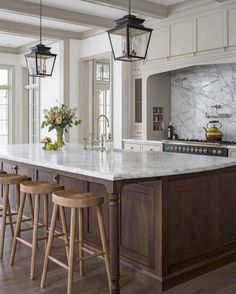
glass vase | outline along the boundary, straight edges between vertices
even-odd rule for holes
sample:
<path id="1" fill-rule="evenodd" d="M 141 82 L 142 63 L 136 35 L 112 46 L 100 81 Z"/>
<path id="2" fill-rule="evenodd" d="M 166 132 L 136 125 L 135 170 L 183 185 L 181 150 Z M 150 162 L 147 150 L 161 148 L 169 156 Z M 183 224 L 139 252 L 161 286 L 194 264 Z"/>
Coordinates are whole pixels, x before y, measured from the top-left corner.
<path id="1" fill-rule="evenodd" d="M 58 128 L 57 130 L 56 128 L 57 136 L 57 142 L 56 142 L 58 146 L 58 148 L 60 148 L 64 146 L 65 144 L 64 140 L 63 139 L 64 130 L 62 128 Z"/>

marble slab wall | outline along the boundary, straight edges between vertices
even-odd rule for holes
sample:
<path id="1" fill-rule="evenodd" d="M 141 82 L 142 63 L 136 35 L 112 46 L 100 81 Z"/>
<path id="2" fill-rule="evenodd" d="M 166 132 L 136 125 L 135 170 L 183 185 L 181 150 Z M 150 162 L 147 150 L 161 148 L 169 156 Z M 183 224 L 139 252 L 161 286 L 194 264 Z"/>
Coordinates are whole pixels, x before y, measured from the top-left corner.
<path id="1" fill-rule="evenodd" d="M 171 77 L 171 100 L 172 104 L 171 111 L 171 119 L 177 133 L 180 138 L 205 139 L 205 132 L 203 128 L 210 120 L 217 120 L 215 119 L 206 119 L 206 113 L 215 115 L 217 110 L 211 107 L 217 105 L 222 105 L 222 108 L 218 110 L 218 113 L 230 113 L 230 118 L 218 118 L 222 124 L 222 130 L 224 133 L 224 140 L 236 141 L 236 64 L 223 64 L 221 65 L 209 65 L 189 67 L 189 68 L 173 71 Z"/>

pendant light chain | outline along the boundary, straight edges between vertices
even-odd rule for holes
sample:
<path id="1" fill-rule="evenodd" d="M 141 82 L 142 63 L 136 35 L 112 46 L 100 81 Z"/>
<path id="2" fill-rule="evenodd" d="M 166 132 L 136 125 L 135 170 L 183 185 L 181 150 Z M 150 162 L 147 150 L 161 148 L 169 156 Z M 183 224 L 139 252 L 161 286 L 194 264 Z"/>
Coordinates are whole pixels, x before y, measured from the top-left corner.
<path id="1" fill-rule="evenodd" d="M 40 44 L 42 44 L 42 0 L 40 0 Z"/>
<path id="2" fill-rule="evenodd" d="M 128 11 L 129 9 L 129 15 L 131 15 L 131 0 L 129 0 L 129 6 Z"/>

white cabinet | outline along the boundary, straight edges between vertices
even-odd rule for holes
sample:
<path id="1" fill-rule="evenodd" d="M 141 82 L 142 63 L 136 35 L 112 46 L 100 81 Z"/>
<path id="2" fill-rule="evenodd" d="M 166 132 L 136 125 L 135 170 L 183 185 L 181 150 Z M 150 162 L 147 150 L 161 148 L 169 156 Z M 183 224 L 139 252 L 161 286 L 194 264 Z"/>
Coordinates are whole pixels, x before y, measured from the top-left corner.
<path id="1" fill-rule="evenodd" d="M 145 152 L 150 151 L 153 152 L 151 151 L 160 152 L 162 151 L 162 143 L 158 144 L 143 144 L 142 147 L 142 151 Z"/>
<path id="2" fill-rule="evenodd" d="M 234 148 L 230 149 L 229 147 L 229 155 L 228 153 L 229 157 L 234 158 L 236 158 L 236 149 L 232 149 Z"/>
<path id="3" fill-rule="evenodd" d="M 139 152 L 161 152 L 162 150 L 162 142 L 160 141 L 153 142 L 147 141 L 142 141 L 128 140 L 124 140 L 123 142 L 123 146 L 124 150 L 134 151 Z"/>
<path id="4" fill-rule="evenodd" d="M 139 143 L 129 143 L 125 142 L 124 144 L 124 148 L 125 150 L 134 151 L 140 152 L 141 150 L 141 144 Z"/>
<path id="5" fill-rule="evenodd" d="M 236 44 L 236 29 L 235 31 L 236 23 L 236 8 L 235 8 L 228 11 L 228 46 L 235 46 Z"/>
<path id="6" fill-rule="evenodd" d="M 148 60 L 152 60 L 160 58 L 164 58 L 169 56 L 169 26 L 165 26 L 163 27 L 159 27 L 153 31 L 150 42 L 150 45 L 148 51 Z"/>
<path id="7" fill-rule="evenodd" d="M 194 22 L 191 18 L 190 20 L 180 21 L 182 22 L 174 23 L 171 27 L 171 35 L 170 33 L 171 39 L 171 56 L 181 55 L 191 53 L 195 51 L 195 41 Z"/>
<path id="8" fill-rule="evenodd" d="M 221 11 L 220 12 L 209 14 L 203 16 L 199 16 L 197 19 L 197 41 L 198 51 L 210 50 L 212 49 L 223 48 L 224 46 L 224 13 L 225 12 Z"/>

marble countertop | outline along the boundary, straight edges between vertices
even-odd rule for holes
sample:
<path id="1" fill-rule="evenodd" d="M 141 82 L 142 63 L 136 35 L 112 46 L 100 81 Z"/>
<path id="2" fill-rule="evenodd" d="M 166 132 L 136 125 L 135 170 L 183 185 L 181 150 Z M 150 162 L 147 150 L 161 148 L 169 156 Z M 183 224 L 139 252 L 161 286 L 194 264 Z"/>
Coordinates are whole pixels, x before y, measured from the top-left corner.
<path id="1" fill-rule="evenodd" d="M 172 175 L 191 173 L 217 169 L 236 165 L 236 159 L 230 158 L 223 158 L 198 155 L 179 154 L 163 152 L 138 152 L 118 150 L 111 152 L 89 151 L 84 151 L 82 146 L 77 144 L 67 144 L 62 150 L 54 151 L 49 151 L 43 150 L 41 144 L 26 144 L 24 145 L 0 145 L 0 159 L 6 159 L 21 163 L 25 163 L 57 170 L 104 179 L 113 181 L 116 180 L 139 178 L 158 177 Z"/>

